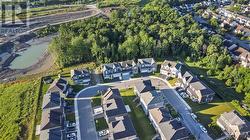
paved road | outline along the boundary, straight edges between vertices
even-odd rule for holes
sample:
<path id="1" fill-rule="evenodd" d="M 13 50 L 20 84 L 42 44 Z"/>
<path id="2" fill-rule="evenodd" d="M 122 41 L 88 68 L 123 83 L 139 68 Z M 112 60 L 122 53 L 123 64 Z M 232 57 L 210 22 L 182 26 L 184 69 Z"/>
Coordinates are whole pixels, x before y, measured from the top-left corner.
<path id="1" fill-rule="evenodd" d="M 105 90 L 110 87 L 119 88 L 119 89 L 132 87 L 142 81 L 142 80 L 151 79 L 153 85 L 154 85 L 160 88 L 171 105 L 179 112 L 183 119 L 184 124 L 186 125 L 191 132 L 197 139 L 204 140 L 210 140 L 211 138 L 205 133 L 203 133 L 199 127 L 199 123 L 197 121 L 193 120 L 190 114 L 188 107 L 178 95 L 175 90 L 169 87 L 167 83 L 161 79 L 153 77 L 146 77 L 142 78 L 138 78 L 130 80 L 99 85 L 94 86 L 84 89 L 77 94 L 75 101 L 75 110 L 77 129 L 77 135 L 79 139 L 84 140 L 95 140 L 98 138 L 97 135 L 95 128 L 94 118 L 92 115 L 91 100 L 90 100 L 92 96 L 96 95 L 97 91 L 100 90 Z"/>

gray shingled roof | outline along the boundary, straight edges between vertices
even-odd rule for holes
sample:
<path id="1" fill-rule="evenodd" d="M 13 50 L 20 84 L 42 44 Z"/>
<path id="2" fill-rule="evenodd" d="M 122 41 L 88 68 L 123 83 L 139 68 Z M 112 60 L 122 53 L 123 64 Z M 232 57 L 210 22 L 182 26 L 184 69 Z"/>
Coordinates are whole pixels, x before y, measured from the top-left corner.
<path id="1" fill-rule="evenodd" d="M 121 68 L 121 65 L 119 63 L 115 62 L 113 63 L 103 64 L 103 68 L 104 67 L 108 70 L 116 68 Z"/>
<path id="2" fill-rule="evenodd" d="M 154 104 L 158 103 L 163 102 L 163 98 L 160 93 L 159 93 L 155 90 L 151 91 L 145 92 L 140 95 L 140 98 L 144 101 L 146 105 Z"/>
<path id="3" fill-rule="evenodd" d="M 118 89 L 111 89 L 111 88 L 104 94 L 103 99 L 103 108 L 108 118 L 109 117 L 120 115 L 126 113 L 127 113 L 127 111 L 125 107 L 125 105 L 123 101 L 121 95 L 120 97 L 120 93 Z"/>
<path id="4" fill-rule="evenodd" d="M 144 58 L 142 59 L 138 59 L 138 62 L 141 64 L 151 64 L 151 65 L 155 63 L 155 62 L 154 58 Z"/>
<path id="5" fill-rule="evenodd" d="M 153 87 L 151 81 L 149 80 L 144 80 L 144 81 L 139 83 L 138 85 L 137 83 L 135 87 L 139 93 L 147 92 L 150 91 L 155 90 L 155 89 L 154 85 Z"/>
<path id="6" fill-rule="evenodd" d="M 134 136 L 136 136 L 137 135 L 134 127 L 129 117 L 126 115 L 127 116 L 123 116 L 123 118 L 117 121 L 111 123 L 112 129 L 111 127 L 111 132 L 113 132 L 113 135 L 114 139 L 129 139 L 129 137 Z"/>
<path id="7" fill-rule="evenodd" d="M 77 69 L 71 70 L 71 77 L 76 76 L 80 76 L 84 79 L 89 79 L 90 78 L 90 74 L 88 70 L 83 68 L 84 69 Z"/>
<path id="8" fill-rule="evenodd" d="M 65 86 L 67 89 L 68 84 L 66 83 L 68 83 L 65 79 L 61 78 L 58 79 L 54 80 L 52 84 L 50 86 L 48 90 L 48 92 L 55 92 L 60 91 L 58 92 L 63 93 L 64 91 Z"/>
<path id="9" fill-rule="evenodd" d="M 46 94 L 45 94 L 43 98 L 43 102 L 42 109 L 52 108 L 59 107 L 60 107 L 61 101 L 60 93 L 58 92 L 50 92 Z"/>
<path id="10" fill-rule="evenodd" d="M 42 111 L 42 117 L 41 124 L 40 126 L 41 130 L 49 129 L 59 127 L 61 126 L 62 119 L 61 121 L 62 110 L 60 109 L 46 109 Z"/>
<path id="11" fill-rule="evenodd" d="M 128 68 L 136 66 L 136 62 L 135 64 L 134 60 L 126 60 L 128 61 L 123 61 L 119 62 L 122 68 Z"/>
<path id="12" fill-rule="evenodd" d="M 167 110 L 163 108 L 153 108 L 155 109 L 150 109 L 149 112 L 157 124 L 160 130 L 163 134 L 165 138 L 166 139 L 171 140 L 184 139 L 188 139 L 188 138 L 190 135 L 190 133 L 184 125 L 180 122 L 175 119 L 171 119 L 169 114 L 168 110 Z"/>
<path id="13" fill-rule="evenodd" d="M 229 124 L 231 125 L 238 126 L 239 130 L 240 130 L 240 132 L 250 131 L 250 121 L 249 123 L 246 119 L 239 115 L 239 113 L 238 113 L 234 110 L 229 112 L 224 112 L 219 119 L 222 117 L 226 120 L 228 121 L 226 122 L 230 123 L 226 125 L 230 125 Z"/>

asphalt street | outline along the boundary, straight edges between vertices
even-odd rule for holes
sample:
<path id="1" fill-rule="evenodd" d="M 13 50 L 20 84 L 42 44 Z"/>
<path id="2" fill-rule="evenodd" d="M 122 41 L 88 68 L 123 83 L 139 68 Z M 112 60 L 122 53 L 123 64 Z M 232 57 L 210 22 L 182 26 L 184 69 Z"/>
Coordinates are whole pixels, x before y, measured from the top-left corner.
<path id="1" fill-rule="evenodd" d="M 77 135 L 78 139 L 85 140 L 97 140 L 98 138 L 97 133 L 95 127 L 94 119 L 91 106 L 91 97 L 95 95 L 96 95 L 98 90 L 105 90 L 110 87 L 117 88 L 121 89 L 134 87 L 137 84 L 143 80 L 149 79 L 151 80 L 153 85 L 159 88 L 165 96 L 170 104 L 172 105 L 181 116 L 183 122 L 194 136 L 197 138 L 195 139 L 204 140 L 209 140 L 211 139 L 208 134 L 204 133 L 200 128 L 199 126 L 200 124 L 191 117 L 189 107 L 185 102 L 178 94 L 175 90 L 169 87 L 168 83 L 159 78 L 151 77 L 146 77 L 142 78 L 138 78 L 125 81 L 121 81 L 112 83 L 105 84 L 101 84 L 83 89 L 83 90 L 78 93 L 75 99 L 75 110 L 77 130 Z"/>

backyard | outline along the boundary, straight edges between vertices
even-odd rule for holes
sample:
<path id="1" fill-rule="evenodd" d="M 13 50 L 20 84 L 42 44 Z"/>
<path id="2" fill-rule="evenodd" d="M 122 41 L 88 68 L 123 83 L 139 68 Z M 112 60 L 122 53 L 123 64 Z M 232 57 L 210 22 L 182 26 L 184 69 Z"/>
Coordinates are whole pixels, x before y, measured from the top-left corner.
<path id="1" fill-rule="evenodd" d="M 186 99 L 186 101 L 190 106 L 192 109 L 192 110 L 197 116 L 198 121 L 204 125 L 207 129 L 211 137 L 216 138 L 220 137 L 222 133 L 222 132 L 218 126 L 216 126 L 216 121 L 217 119 L 222 113 L 230 111 L 234 109 L 230 102 L 225 102 L 220 99 L 216 96 L 215 95 L 215 99 L 210 103 L 206 104 L 200 104 L 192 102 L 190 99 Z"/>
<path id="2" fill-rule="evenodd" d="M 131 119 L 132 119 L 133 124 L 140 139 L 147 140 L 151 140 L 154 136 L 156 134 L 154 129 L 152 125 L 151 125 L 149 120 L 145 114 L 140 106 L 136 107 L 137 103 L 132 100 L 136 97 L 134 93 L 133 89 L 129 89 L 127 90 L 120 90 L 121 96 L 123 97 L 124 103 L 130 107 L 131 111 L 129 114 Z"/>

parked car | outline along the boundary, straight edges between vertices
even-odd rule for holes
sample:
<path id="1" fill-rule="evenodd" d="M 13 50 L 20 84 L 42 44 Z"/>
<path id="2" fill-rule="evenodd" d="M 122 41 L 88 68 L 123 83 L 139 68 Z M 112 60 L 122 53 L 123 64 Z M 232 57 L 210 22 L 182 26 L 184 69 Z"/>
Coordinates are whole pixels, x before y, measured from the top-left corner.
<path id="1" fill-rule="evenodd" d="M 197 117 L 194 113 L 192 113 L 190 114 L 193 119 L 195 120 Z"/>
<path id="2" fill-rule="evenodd" d="M 76 123 L 74 122 L 68 122 L 67 125 L 67 127 L 75 127 L 76 125 Z"/>
<path id="3" fill-rule="evenodd" d="M 70 133 L 69 133 L 65 136 L 68 138 L 76 138 L 76 132 L 72 132 Z"/>
<path id="4" fill-rule="evenodd" d="M 100 137 L 107 135 L 108 135 L 109 131 L 107 130 L 101 130 L 103 131 L 99 131 L 98 134 Z"/>
<path id="5" fill-rule="evenodd" d="M 207 132 L 206 128 L 201 125 L 199 126 L 204 133 L 208 133 Z"/>

